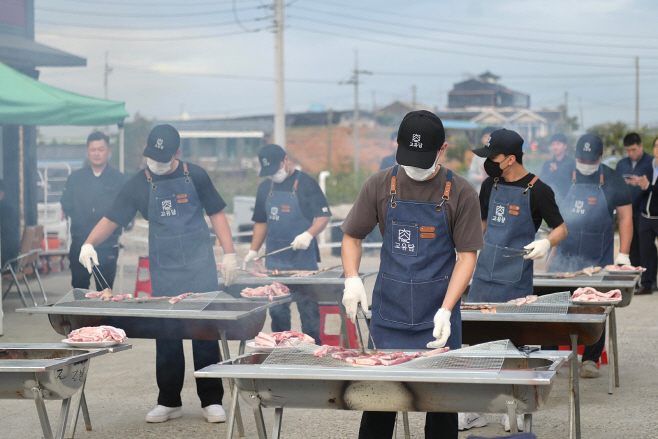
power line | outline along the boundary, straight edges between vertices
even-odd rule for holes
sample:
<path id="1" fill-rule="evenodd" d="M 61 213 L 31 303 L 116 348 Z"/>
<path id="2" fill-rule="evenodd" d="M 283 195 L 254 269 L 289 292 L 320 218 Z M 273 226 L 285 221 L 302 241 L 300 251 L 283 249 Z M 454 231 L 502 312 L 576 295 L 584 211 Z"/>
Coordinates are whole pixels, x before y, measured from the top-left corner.
<path id="1" fill-rule="evenodd" d="M 130 26 L 110 26 L 96 23 L 90 24 L 74 24 L 45 20 L 38 20 L 35 24 L 40 25 L 44 24 L 49 25 L 69 27 L 75 27 L 95 29 L 115 29 L 119 30 L 123 29 L 128 30 L 134 30 L 138 31 L 143 30 L 147 31 L 149 30 L 168 31 L 172 29 L 188 29 L 208 27 L 216 27 L 235 24 L 234 20 L 216 23 L 193 24 L 179 25 L 167 25 L 165 30 L 162 25 L 150 27 Z M 242 22 L 254 22 L 269 19 L 272 17 L 260 17 L 252 19 L 244 20 Z"/>
<path id="2" fill-rule="evenodd" d="M 357 30 L 374 33 L 393 36 L 420 40 L 425 41 L 432 41 L 442 43 L 447 43 L 472 47 L 485 48 L 493 48 L 499 50 L 505 50 L 521 52 L 538 52 L 562 55 L 565 56 L 579 56 L 615 58 L 622 58 L 635 59 L 635 55 L 609 54 L 600 54 L 581 52 L 568 52 L 543 49 L 513 48 L 496 45 L 478 43 L 474 43 L 463 41 L 444 39 L 429 38 L 426 36 L 416 36 L 388 31 L 383 32 L 378 30 L 373 30 L 368 28 L 353 26 L 354 25 L 347 26 L 342 23 L 337 23 L 306 17 L 288 16 L 291 18 L 296 18 L 321 24 L 343 28 L 348 27 L 352 30 Z M 658 57 L 649 57 L 643 56 L 643 59 L 658 59 Z M 394 24 L 390 22 L 381 22 L 387 24 Z"/>
<path id="3" fill-rule="evenodd" d="M 248 28 L 243 25 L 239 18 L 238 12 L 236 6 L 236 0 L 232 0 L 232 11 L 234 20 L 237 25 L 245 32 L 257 32 L 257 30 L 253 30 Z"/>
<path id="4" fill-rule="evenodd" d="M 192 40 L 218 38 L 243 34 L 246 32 L 240 31 L 236 32 L 232 32 L 215 34 L 188 36 L 149 37 L 128 37 L 106 36 L 95 36 L 83 34 L 71 34 L 55 32 L 37 32 L 37 35 L 52 36 L 77 39 L 107 40 L 116 41 L 173 41 Z M 268 29 L 272 26 L 266 26 L 253 31 L 254 32 Z"/>
<path id="5" fill-rule="evenodd" d="M 289 27 L 307 32 L 332 36 L 353 40 L 357 40 L 390 46 L 409 48 L 428 51 L 438 53 L 446 53 L 467 56 L 490 58 L 501 60 L 510 60 L 551 64 L 579 66 L 584 66 L 594 68 L 615 68 L 634 69 L 634 65 L 604 64 L 585 63 L 539 59 L 530 59 L 503 55 L 505 56 L 487 53 L 476 53 L 430 47 L 382 40 L 366 37 L 345 35 L 341 33 L 308 28 L 302 26 L 290 25 Z"/>
<path id="6" fill-rule="evenodd" d="M 437 19 L 432 17 L 394 12 L 389 12 L 379 9 L 366 8 L 355 6 L 353 2 L 347 3 L 348 4 L 333 0 L 332 3 L 337 4 L 341 4 L 352 9 L 359 10 L 393 16 L 397 18 L 402 17 L 412 18 L 418 20 L 431 21 L 432 23 L 442 25 L 446 23 L 450 23 L 462 26 L 467 26 L 483 28 L 491 28 L 492 23 L 478 23 L 449 20 L 442 18 Z M 558 34 L 565 35 L 572 35 L 611 38 L 617 39 L 619 38 L 640 39 L 644 40 L 649 39 L 658 39 L 658 37 L 649 35 L 613 34 L 607 33 L 607 34 L 592 32 L 582 32 L 566 31 L 560 30 Z M 555 29 L 543 29 L 531 28 L 513 27 L 505 26 L 505 30 L 510 30 L 535 33 L 555 33 Z M 396 23 L 397 27 L 401 23 Z M 523 39 L 521 36 L 516 38 Z M 493 35 L 488 36 L 493 38 Z"/>
<path id="7" fill-rule="evenodd" d="M 130 6 L 160 7 L 162 6 L 167 7 L 179 7 L 202 6 L 215 6 L 221 3 L 228 3 L 232 0 L 219 1 L 215 0 L 204 2 L 198 2 L 180 1 L 172 3 L 164 3 L 159 1 L 151 2 L 135 2 L 131 0 L 124 0 L 123 2 L 119 0 L 113 0 L 109 2 L 104 2 L 96 0 L 67 0 L 65 1 L 88 4 L 107 6 L 114 6 L 121 3 L 121 7 Z M 257 1 L 255 0 L 240 0 L 243 1 Z"/>
<path id="8" fill-rule="evenodd" d="M 439 27 L 421 26 L 415 23 L 412 29 L 421 30 L 425 30 L 433 32 L 477 37 L 489 39 L 502 39 L 507 40 L 528 42 L 552 44 L 576 46 L 583 46 L 603 48 L 608 48 L 612 47 L 619 48 L 646 49 L 655 50 L 655 46 L 635 46 L 615 44 L 607 44 L 580 42 L 549 40 L 539 39 L 519 38 L 519 36 L 506 36 L 495 33 L 488 33 L 490 34 L 458 31 L 452 30 L 443 30 Z M 359 17 L 342 13 L 325 11 L 321 11 L 300 6 L 296 6 L 295 9 L 346 18 L 356 20 L 368 21 L 369 22 L 394 26 L 399 26 L 399 22 L 394 22 L 370 18 Z"/>
<path id="9" fill-rule="evenodd" d="M 53 8 L 44 8 L 40 7 L 35 9 L 38 11 L 61 13 L 79 15 L 111 17 L 134 18 L 173 18 L 199 16 L 217 15 L 220 14 L 233 13 L 234 9 L 222 10 L 212 10 L 199 12 L 177 13 L 152 14 L 138 13 L 119 13 L 103 12 L 83 11 L 69 10 Z M 243 11 L 254 10 L 258 8 L 250 7 L 248 8 L 239 8 L 238 10 Z"/>

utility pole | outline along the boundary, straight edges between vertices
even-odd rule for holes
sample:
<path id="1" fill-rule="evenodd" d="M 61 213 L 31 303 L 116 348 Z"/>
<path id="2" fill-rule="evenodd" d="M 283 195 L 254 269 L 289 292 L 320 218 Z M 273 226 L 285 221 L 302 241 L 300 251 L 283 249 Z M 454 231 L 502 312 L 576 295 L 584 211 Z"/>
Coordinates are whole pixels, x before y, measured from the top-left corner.
<path id="1" fill-rule="evenodd" d="M 635 89 L 635 131 L 639 131 L 639 58 L 637 55 L 635 58 L 635 74 L 636 78 Z"/>
<path id="2" fill-rule="evenodd" d="M 564 111 L 565 127 L 565 131 L 567 134 L 571 132 L 571 127 L 569 122 L 568 109 L 568 93 L 569 92 L 565 91 L 564 96 Z"/>
<path id="3" fill-rule="evenodd" d="M 284 149 L 286 149 L 285 116 L 284 73 L 284 58 L 283 45 L 284 15 L 283 11 L 284 5 L 282 0 L 275 0 L 274 28 L 275 38 L 275 100 L 274 123 L 274 143 L 278 144 Z"/>
<path id="4" fill-rule="evenodd" d="M 417 102 L 416 98 L 417 94 L 417 90 L 416 85 L 412 85 L 411 90 L 412 88 L 412 111 L 415 111 L 417 108 Z"/>
<path id="5" fill-rule="evenodd" d="M 374 90 L 372 90 L 372 110 L 373 116 L 377 110 L 376 97 L 376 91 Z"/>
<path id="6" fill-rule="evenodd" d="M 332 172 L 332 130 L 333 114 L 333 110 L 330 108 L 328 111 L 327 118 L 328 136 L 327 141 L 328 147 L 327 168 L 329 172 Z"/>
<path id="7" fill-rule="evenodd" d="M 354 110 L 353 117 L 354 127 L 353 131 L 354 137 L 353 144 L 354 142 L 354 177 L 356 182 L 358 182 L 359 164 L 359 126 L 358 128 L 359 120 L 359 93 L 358 89 L 359 83 L 359 74 L 372 74 L 372 72 L 363 70 L 359 70 L 358 63 L 358 51 L 355 50 L 355 66 L 352 79 L 346 83 L 354 85 Z"/>
<path id="8" fill-rule="evenodd" d="M 578 98 L 579 106 L 580 120 L 581 126 L 581 130 L 585 130 L 585 125 L 583 113 L 581 97 Z"/>
<path id="9" fill-rule="evenodd" d="M 104 99 L 107 100 L 108 98 L 108 77 L 111 72 L 112 74 L 113 68 L 109 66 L 108 59 L 109 52 L 107 50 L 105 53 L 104 80 Z"/>

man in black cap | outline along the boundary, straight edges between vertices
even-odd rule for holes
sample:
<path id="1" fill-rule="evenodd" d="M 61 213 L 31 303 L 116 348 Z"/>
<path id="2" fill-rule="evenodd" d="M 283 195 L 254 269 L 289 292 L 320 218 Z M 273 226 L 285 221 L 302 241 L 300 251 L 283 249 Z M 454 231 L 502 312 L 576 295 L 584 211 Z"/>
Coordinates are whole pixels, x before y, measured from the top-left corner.
<path id="1" fill-rule="evenodd" d="M 479 196 L 485 247 L 480 253 L 467 300 L 471 302 L 504 302 L 533 294 L 533 261 L 546 257 L 550 248 L 558 244 L 567 234 L 567 229 L 561 216 L 552 190 L 536 176 L 525 169 L 522 164 L 523 153 L 522 148 L 524 142 L 519 134 L 512 130 L 500 129 L 491 133 L 484 147 L 473 151 L 477 156 L 486 158 L 484 168 L 489 177 L 483 182 Z M 482 414 L 466 413 L 460 415 L 460 426 L 464 429 L 480 425 L 479 418 L 483 418 Z M 535 240 L 535 235 L 543 220 L 553 229 L 545 239 Z M 503 418 L 503 426 L 509 431 L 509 420 L 506 414 Z M 519 417 L 517 425 L 523 425 Z"/>
<path id="2" fill-rule="evenodd" d="M 575 165 L 575 160 L 566 154 L 568 147 L 568 140 L 566 136 L 558 133 L 552 136 L 550 140 L 550 149 L 553 155 L 552 159 L 544 163 L 540 176 L 540 180 L 550 186 L 554 191 L 556 200 L 561 200 L 568 191 L 571 179 L 571 174 Z"/>
<path id="3" fill-rule="evenodd" d="M 632 214 L 632 203 L 630 193 L 622 175 L 616 171 L 601 163 L 603 144 L 600 138 L 591 134 L 586 134 L 579 139 L 576 145 L 576 164 L 572 174 L 572 184 L 570 190 L 560 204 L 560 210 L 570 234 L 555 250 L 556 254 L 550 265 L 550 270 L 558 272 L 580 270 L 587 266 L 630 265 L 629 254 L 633 231 Z M 580 374 L 583 378 L 595 378 L 599 376 L 597 363 L 603 350 L 605 338 L 603 334 L 598 342 L 585 348 Z M 614 258 L 614 214 L 615 209 L 619 220 L 619 254 Z"/>
<path id="4" fill-rule="evenodd" d="M 147 168 L 139 172 L 124 185 L 111 208 L 90 233 L 80 252 L 80 262 L 91 273 L 99 261 L 94 247 L 102 243 L 120 226 L 125 227 L 139 211 L 149 223 L 149 261 L 153 296 L 174 296 L 189 292 L 204 293 L 219 290 L 217 272 L 210 234 L 203 211 L 210 217 L 213 229 L 224 251 L 221 269 L 226 286 L 232 284 L 236 279 L 237 265 L 230 229 L 223 210 L 226 205 L 203 168 L 179 160 L 180 135 L 174 127 L 165 124 L 154 127 L 149 135 L 143 155 L 147 157 Z M 156 339 L 156 375 L 159 392 L 157 406 L 146 415 L 146 422 L 162 422 L 182 416 L 181 392 L 185 373 L 182 339 Z M 221 379 L 203 379 L 196 381 L 204 417 L 210 422 L 225 422 L 226 415 L 222 407 L 223 390 Z M 221 360 L 218 341 L 192 340 L 195 371 Z M 177 332 L 169 326 L 168 331 Z"/>
<path id="5" fill-rule="evenodd" d="M 486 158 L 473 155 L 468 171 L 468 179 L 475 187 L 477 192 L 479 192 L 481 187 L 482 182 L 486 179 L 487 175 L 483 166 Z M 480 137 L 480 141 L 483 146 L 486 144 L 491 133 L 497 129 L 492 126 L 488 126 L 481 131 Z"/>
<path id="6" fill-rule="evenodd" d="M 342 301 L 350 318 L 355 321 L 359 308 L 368 311 L 368 300 L 364 286 L 358 273 L 362 253 L 361 242 L 377 225 L 384 237 L 381 253 L 379 272 L 372 295 L 371 335 L 378 349 L 461 348 L 461 316 L 458 303 L 472 275 L 479 249 L 483 247 L 477 195 L 472 185 L 465 179 L 440 165 L 439 161 L 447 146 L 443 124 L 434 113 L 422 110 L 408 113 L 401 123 L 398 133 L 397 165 L 377 172 L 366 181 L 341 228 L 345 233 L 342 243 L 342 259 L 346 280 Z M 396 413 L 372 411 L 363 413 L 359 434 L 360 439 L 391 438 L 395 422 Z M 458 436 L 457 413 L 427 413 L 424 437 L 454 439 Z"/>
<path id="7" fill-rule="evenodd" d="M 267 253 L 288 247 L 292 248 L 265 258 L 265 265 L 270 270 L 318 270 L 320 255 L 316 238 L 326 227 L 330 220 L 331 214 L 326 197 L 315 180 L 306 173 L 295 169 L 285 151 L 279 145 L 268 144 L 259 151 L 259 161 L 261 165 L 260 177 L 270 177 L 262 182 L 258 188 L 252 221 L 255 221 L 251 248 L 244 260 L 245 265 L 256 257 L 264 241 Z M 320 316 L 317 302 L 303 301 L 295 295 L 294 287 L 292 293 L 297 302 L 303 332 L 315 339 L 316 343 L 320 344 Z M 291 330 L 290 303 L 270 308 L 271 328 L 276 332 Z"/>

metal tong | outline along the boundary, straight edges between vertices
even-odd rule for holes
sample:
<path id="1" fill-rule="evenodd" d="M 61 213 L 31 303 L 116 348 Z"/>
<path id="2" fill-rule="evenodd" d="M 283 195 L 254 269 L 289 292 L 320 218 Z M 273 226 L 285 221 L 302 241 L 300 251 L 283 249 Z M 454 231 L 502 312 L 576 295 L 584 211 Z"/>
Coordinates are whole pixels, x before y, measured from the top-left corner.
<path id="1" fill-rule="evenodd" d="M 254 258 L 253 261 L 261 259 L 287 250 L 292 249 L 292 245 L 285 247 L 258 257 Z"/>
<path id="2" fill-rule="evenodd" d="M 104 281 L 105 287 L 111 291 L 111 289 L 108 282 L 106 281 L 97 265 L 92 262 L 92 273 L 99 284 L 102 288 Z M 98 275 L 94 272 L 94 267 L 98 273 Z M 102 278 L 103 282 L 100 281 Z M 100 276 L 100 280 L 99 277 L 97 276 Z"/>
<path id="3" fill-rule="evenodd" d="M 505 257 L 517 257 L 524 256 L 530 253 L 531 252 L 530 250 L 522 249 L 518 249 L 519 253 L 510 254 L 506 254 L 502 256 Z M 511 249 L 514 250 L 518 250 L 516 249 Z"/>
<path id="4" fill-rule="evenodd" d="M 357 316 L 355 320 L 357 332 L 362 354 L 365 354 L 365 346 L 363 342 L 362 336 L 359 325 L 359 313 L 363 316 L 368 328 L 370 340 L 372 344 L 374 352 L 378 352 L 373 338 L 371 333 L 369 324 L 368 319 L 364 310 L 362 309 L 360 304 L 359 304 L 357 309 Z M 358 310 L 358 308 L 361 308 L 361 311 Z"/>

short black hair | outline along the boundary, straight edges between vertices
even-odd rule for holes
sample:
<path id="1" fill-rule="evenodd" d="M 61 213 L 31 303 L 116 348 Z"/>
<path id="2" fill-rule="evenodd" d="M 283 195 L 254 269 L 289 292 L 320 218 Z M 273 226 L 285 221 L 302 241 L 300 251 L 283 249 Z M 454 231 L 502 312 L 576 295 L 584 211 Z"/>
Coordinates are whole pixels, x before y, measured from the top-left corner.
<path id="1" fill-rule="evenodd" d="M 638 133 L 633 132 L 628 134 L 623 138 L 623 143 L 624 147 L 625 147 L 633 145 L 640 145 L 642 144 L 642 140 Z"/>
<path id="2" fill-rule="evenodd" d="M 105 133 L 98 131 L 94 131 L 88 136 L 87 141 L 87 147 L 93 141 L 95 141 L 104 140 L 107 146 L 109 147 L 110 145 L 109 138 Z"/>
<path id="3" fill-rule="evenodd" d="M 522 151 L 521 153 L 513 154 L 516 158 L 516 161 L 520 164 L 522 165 L 523 160 L 522 159 L 523 155 Z"/>

